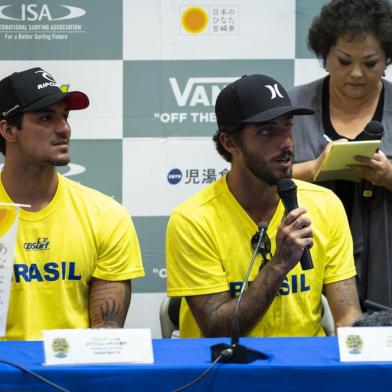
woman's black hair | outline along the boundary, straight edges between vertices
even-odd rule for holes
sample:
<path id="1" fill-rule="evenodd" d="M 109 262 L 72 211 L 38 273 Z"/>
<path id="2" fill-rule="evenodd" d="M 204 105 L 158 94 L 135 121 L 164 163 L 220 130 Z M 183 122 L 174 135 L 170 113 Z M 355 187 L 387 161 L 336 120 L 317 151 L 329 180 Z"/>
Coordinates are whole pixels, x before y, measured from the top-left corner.
<path id="1" fill-rule="evenodd" d="M 317 57 L 323 60 L 324 64 L 332 46 L 336 44 L 337 40 L 342 37 L 346 37 L 350 39 L 364 38 L 368 33 L 373 33 L 380 42 L 386 57 L 386 64 L 389 65 L 392 59 L 392 4 L 387 0 L 332 0 L 322 7 L 320 14 L 314 18 L 308 34 L 308 47 L 315 53 Z"/>

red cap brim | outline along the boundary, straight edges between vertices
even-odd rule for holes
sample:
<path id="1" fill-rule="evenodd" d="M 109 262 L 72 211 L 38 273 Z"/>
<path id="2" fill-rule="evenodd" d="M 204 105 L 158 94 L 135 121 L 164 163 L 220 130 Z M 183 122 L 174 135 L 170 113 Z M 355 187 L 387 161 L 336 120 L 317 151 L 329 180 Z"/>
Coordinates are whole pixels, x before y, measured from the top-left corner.
<path id="1" fill-rule="evenodd" d="M 73 92 L 66 93 L 65 96 L 65 100 L 67 104 L 69 110 L 79 110 L 87 108 L 89 105 L 89 100 L 87 96 L 87 95 L 82 92 L 78 91 L 71 91 Z"/>

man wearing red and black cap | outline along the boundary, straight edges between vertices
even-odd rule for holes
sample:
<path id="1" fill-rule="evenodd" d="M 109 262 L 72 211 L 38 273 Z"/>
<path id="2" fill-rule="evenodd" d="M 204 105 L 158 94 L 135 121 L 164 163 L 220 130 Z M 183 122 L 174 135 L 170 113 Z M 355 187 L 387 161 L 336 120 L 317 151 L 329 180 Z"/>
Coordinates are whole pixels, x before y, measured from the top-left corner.
<path id="1" fill-rule="evenodd" d="M 316 336 L 325 334 L 321 326 L 321 295 L 325 292 L 335 320 L 335 327 L 349 325 L 361 315 L 356 288 L 351 236 L 343 207 L 337 197 L 328 190 L 306 182 L 294 181 L 298 191 L 298 204 L 304 208 L 295 208 L 287 214 L 277 192 L 277 185 L 280 180 L 291 177 L 293 158 L 292 116 L 313 114 L 312 110 L 292 105 L 286 91 L 280 83 L 266 75 L 250 75 L 241 78 L 225 87 L 217 98 L 215 110 L 218 126 L 214 139 L 218 151 L 232 166 L 227 175 L 178 206 L 170 217 L 167 233 L 167 258 L 168 296 L 183 296 L 180 314 L 180 336 L 185 337 L 231 336 L 237 301 L 235 297 L 240 292 L 257 240 L 258 224 L 263 221 L 268 228 L 250 274 L 250 283 L 237 312 L 241 334 L 251 336 Z M 299 263 L 305 248 L 309 248 L 314 265 L 313 269 L 303 269 Z"/>
<path id="2" fill-rule="evenodd" d="M 42 338 L 42 330 L 64 328 L 123 327 L 131 296 L 130 280 L 144 275 L 138 240 L 132 221 L 125 208 L 108 196 L 70 180 L 58 174 L 56 167 L 66 165 L 70 162 L 69 146 L 71 130 L 68 120 L 69 111 L 87 108 L 89 104 L 88 95 L 77 91 L 63 93 L 51 74 L 39 68 L 33 68 L 20 72 L 16 72 L 0 81 L 0 149 L 5 156 L 0 185 L 0 201 L 24 204 L 31 207 L 21 208 L 5 340 L 36 340 Z"/>

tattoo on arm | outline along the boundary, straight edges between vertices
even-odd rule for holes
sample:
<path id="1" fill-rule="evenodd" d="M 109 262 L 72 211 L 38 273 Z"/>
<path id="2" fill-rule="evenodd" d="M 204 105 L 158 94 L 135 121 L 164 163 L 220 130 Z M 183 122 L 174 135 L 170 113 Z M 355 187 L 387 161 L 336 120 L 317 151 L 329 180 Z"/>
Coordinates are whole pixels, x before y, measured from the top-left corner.
<path id="1" fill-rule="evenodd" d="M 352 279 L 349 279 L 339 282 L 340 284 L 336 285 L 336 288 L 338 296 L 338 300 L 341 305 L 346 306 L 351 306 L 356 303 L 356 288 L 355 281 Z"/>
<path id="2" fill-rule="evenodd" d="M 130 302 L 131 296 L 131 281 L 106 281 L 99 279 L 93 278 L 90 289 L 90 300 L 89 304 L 90 322 L 90 326 L 93 328 L 122 328 L 124 325 Z"/>
<path id="3" fill-rule="evenodd" d="M 235 313 L 237 298 L 231 298 L 229 292 L 224 292 L 205 295 L 193 296 L 185 297 L 192 313 L 205 337 L 229 336 L 231 334 L 232 324 Z M 238 318 L 240 326 L 241 334 L 245 334 L 251 330 L 258 321 L 262 318 L 274 299 L 283 279 L 270 268 L 264 268 L 244 294 L 238 313 Z"/>
<path id="4" fill-rule="evenodd" d="M 215 294 L 186 297 L 187 302 L 204 336 L 209 337 L 227 335 L 231 328 L 231 318 L 227 317 L 221 317 L 218 310 L 222 305 L 226 304 L 230 301 L 233 302 L 230 298 L 229 292 L 214 293 Z"/>
<path id="5" fill-rule="evenodd" d="M 325 291 L 335 322 L 335 328 L 342 326 L 349 326 L 361 316 L 361 312 L 356 285 L 355 278 L 350 278 L 345 280 L 329 284 L 325 286 Z"/>

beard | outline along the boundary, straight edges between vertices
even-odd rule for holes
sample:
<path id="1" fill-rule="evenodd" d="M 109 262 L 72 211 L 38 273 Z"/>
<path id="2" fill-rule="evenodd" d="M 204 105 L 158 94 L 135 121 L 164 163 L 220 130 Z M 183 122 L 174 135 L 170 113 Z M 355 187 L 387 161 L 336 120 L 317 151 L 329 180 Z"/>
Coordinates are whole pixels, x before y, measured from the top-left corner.
<path id="1" fill-rule="evenodd" d="M 292 178 L 292 164 L 287 168 L 280 170 L 273 169 L 269 167 L 267 162 L 261 160 L 259 154 L 257 155 L 250 153 L 249 151 L 243 150 L 244 156 L 244 162 L 249 171 L 255 176 L 270 186 L 276 186 L 279 181 L 283 178 Z M 293 153 L 289 150 L 283 152 L 280 156 L 274 159 L 293 158 Z"/>
<path id="2" fill-rule="evenodd" d="M 70 160 L 70 156 L 71 155 L 67 154 L 62 157 L 51 158 L 47 158 L 46 163 L 52 166 L 57 166 L 55 167 L 61 166 L 65 166 L 69 164 Z"/>
<path id="3" fill-rule="evenodd" d="M 63 149 L 55 154 L 48 154 L 47 159 L 47 163 L 51 164 L 50 165 L 58 167 L 59 166 L 65 166 L 69 164 L 70 160 L 70 151 L 69 147 Z"/>
<path id="4" fill-rule="evenodd" d="M 54 160 L 51 162 L 49 163 L 52 164 L 52 165 L 57 167 L 61 166 L 65 166 L 69 164 L 70 160 L 71 159 L 65 159 L 61 160 Z"/>

